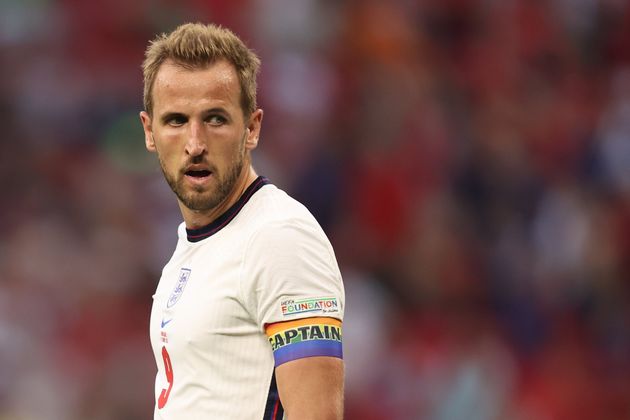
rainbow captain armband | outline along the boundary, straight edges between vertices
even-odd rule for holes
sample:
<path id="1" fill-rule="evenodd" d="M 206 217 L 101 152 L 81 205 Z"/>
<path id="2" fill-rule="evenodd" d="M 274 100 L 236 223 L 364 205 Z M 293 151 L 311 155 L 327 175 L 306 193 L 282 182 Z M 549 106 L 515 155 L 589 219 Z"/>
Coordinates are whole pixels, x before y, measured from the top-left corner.
<path id="1" fill-rule="evenodd" d="M 284 363 L 301 358 L 320 356 L 343 358 L 342 347 L 341 321 L 327 317 L 314 317 L 270 324 L 266 329 L 273 352 L 276 367 Z"/>

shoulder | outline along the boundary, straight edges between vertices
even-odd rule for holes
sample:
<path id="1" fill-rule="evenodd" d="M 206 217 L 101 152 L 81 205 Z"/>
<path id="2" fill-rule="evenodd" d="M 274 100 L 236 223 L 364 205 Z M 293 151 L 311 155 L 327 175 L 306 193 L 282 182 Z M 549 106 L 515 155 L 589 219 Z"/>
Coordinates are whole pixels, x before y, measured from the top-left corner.
<path id="1" fill-rule="evenodd" d="M 274 236 L 283 232 L 290 232 L 314 235 L 320 237 L 325 235 L 316 219 L 304 205 L 273 184 L 268 184 L 259 190 L 252 198 L 249 205 L 242 215 L 252 231 L 252 238 Z"/>
<path id="2" fill-rule="evenodd" d="M 256 207 L 258 210 L 262 210 L 266 216 L 276 219 L 294 217 L 314 218 L 308 209 L 301 203 L 292 197 L 283 190 L 272 184 L 267 184 L 260 189 L 252 198 L 252 207 Z"/>
<path id="3" fill-rule="evenodd" d="M 252 226 L 243 248 L 244 266 L 249 273 L 271 273 L 275 279 L 290 272 L 296 278 L 306 277 L 305 272 L 309 271 L 318 275 L 315 277 L 328 277 L 336 279 L 340 277 L 335 255 L 331 243 L 316 219 L 302 204 L 274 186 L 265 187 L 260 193 L 257 204 L 251 207 L 250 221 Z"/>

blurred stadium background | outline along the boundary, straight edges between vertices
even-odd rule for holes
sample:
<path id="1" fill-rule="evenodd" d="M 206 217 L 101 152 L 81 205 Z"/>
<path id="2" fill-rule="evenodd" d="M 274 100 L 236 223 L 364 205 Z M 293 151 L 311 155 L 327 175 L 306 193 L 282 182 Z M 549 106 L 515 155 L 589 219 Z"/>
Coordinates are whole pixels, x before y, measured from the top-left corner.
<path id="1" fill-rule="evenodd" d="M 145 153 L 138 113 L 141 108 L 141 63 L 147 40 L 186 21 L 211 21 L 231 27 L 254 47 L 263 59 L 259 103 L 266 110 L 260 147 L 254 155 L 258 171 L 308 205 L 325 228 L 336 249 L 348 292 L 345 335 L 347 419 L 516 420 L 630 419 L 630 2 L 623 0 L 406 0 L 386 1 L 364 0 L 115 0 L 103 3 L 79 0 L 0 0 L 0 420 L 138 420 L 152 417 L 154 367 L 147 334 L 151 296 L 162 267 L 174 247 L 180 214 L 152 156 Z"/>

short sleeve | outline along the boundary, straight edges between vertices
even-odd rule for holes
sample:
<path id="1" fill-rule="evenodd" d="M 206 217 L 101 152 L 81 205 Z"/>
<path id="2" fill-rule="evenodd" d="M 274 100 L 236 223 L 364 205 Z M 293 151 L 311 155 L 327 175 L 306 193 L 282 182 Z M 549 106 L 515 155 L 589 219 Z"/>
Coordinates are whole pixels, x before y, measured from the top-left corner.
<path id="1" fill-rule="evenodd" d="M 311 317 L 330 317 L 343 321 L 345 299 L 341 275 L 331 245 L 321 228 L 314 222 L 295 220 L 270 223 L 259 230 L 251 237 L 244 255 L 241 286 L 241 291 L 247 306 L 262 330 L 269 324 Z"/>

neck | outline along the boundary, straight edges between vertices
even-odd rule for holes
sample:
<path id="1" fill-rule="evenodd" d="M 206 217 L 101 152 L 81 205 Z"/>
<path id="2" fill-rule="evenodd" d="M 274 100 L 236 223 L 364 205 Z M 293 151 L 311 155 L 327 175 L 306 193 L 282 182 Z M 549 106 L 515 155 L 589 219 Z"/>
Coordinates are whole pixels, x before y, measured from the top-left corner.
<path id="1" fill-rule="evenodd" d="M 179 205 L 185 224 L 188 229 L 198 229 L 211 223 L 228 210 L 231 206 L 235 204 L 250 184 L 257 178 L 257 174 L 251 165 L 245 165 L 233 189 L 223 202 L 210 210 L 198 211 L 189 209 L 180 202 Z"/>

